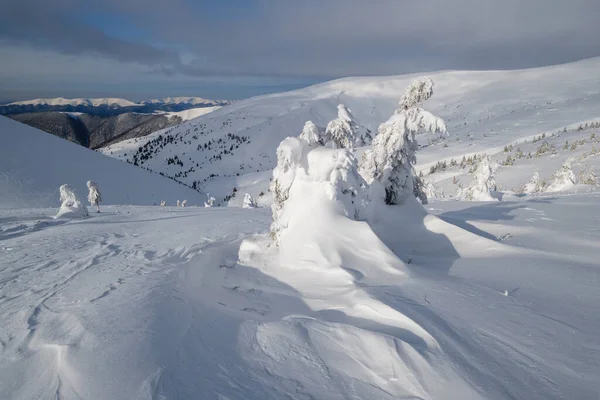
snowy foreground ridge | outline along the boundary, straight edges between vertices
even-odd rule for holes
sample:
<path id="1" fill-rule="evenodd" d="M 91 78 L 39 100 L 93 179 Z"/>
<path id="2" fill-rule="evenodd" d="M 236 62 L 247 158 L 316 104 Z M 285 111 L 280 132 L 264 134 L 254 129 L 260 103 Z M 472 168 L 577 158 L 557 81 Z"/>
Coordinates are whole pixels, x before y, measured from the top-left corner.
<path id="1" fill-rule="evenodd" d="M 279 399 L 283 398 L 348 399 L 594 399 L 599 391 L 598 280 L 600 196 L 588 196 L 545 197 L 513 202 L 479 203 L 444 202 L 435 204 L 434 215 L 421 214 L 383 222 L 371 230 L 361 222 L 346 221 L 297 247 L 311 258 L 280 263 L 266 235 L 271 219 L 266 209 L 180 208 L 110 206 L 89 218 L 65 223 L 52 220 L 50 211 L 33 209 L 5 211 L 0 213 L 0 286 L 0 399 L 60 398 L 65 399 Z"/>

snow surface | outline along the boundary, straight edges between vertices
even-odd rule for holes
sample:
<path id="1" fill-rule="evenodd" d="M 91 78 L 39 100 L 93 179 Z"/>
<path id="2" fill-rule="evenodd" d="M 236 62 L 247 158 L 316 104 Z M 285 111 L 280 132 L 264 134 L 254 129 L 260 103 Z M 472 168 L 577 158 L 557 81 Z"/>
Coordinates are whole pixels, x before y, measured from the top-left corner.
<path id="1" fill-rule="evenodd" d="M 177 112 L 166 112 L 160 114 L 165 114 L 170 117 L 175 116 L 179 117 L 183 121 L 188 121 L 209 113 L 221 108 L 221 106 L 212 106 L 210 107 L 204 107 L 194 108 Z"/>
<path id="2" fill-rule="evenodd" d="M 188 205 L 201 205 L 205 198 L 199 193 L 164 177 L 111 158 L 10 119 L 0 116 L 0 195 L 0 208 L 29 207 L 56 207 L 60 206 L 59 195 L 59 187 L 63 184 L 69 184 L 82 199 L 87 193 L 86 181 L 92 180 L 98 183 L 102 190 L 104 204 L 125 204 L 144 205 L 159 204 L 162 199 L 173 205 L 177 199 L 188 199 Z"/>
<path id="3" fill-rule="evenodd" d="M 592 195 L 553 197 L 494 203 L 442 202 L 429 211 L 438 214 L 389 212 L 371 226 L 344 218 L 334 222 L 320 214 L 304 222 L 325 229 L 314 236 L 307 234 L 281 259 L 265 235 L 271 220 L 267 209 L 110 206 L 86 219 L 66 222 L 51 220 L 51 210 L 25 209 L 0 210 L 0 383 L 0 398 L 123 399 L 275 399 L 286 398 L 351 399 L 593 399 L 600 390 L 600 338 L 598 277 L 600 192 Z"/>
<path id="4" fill-rule="evenodd" d="M 317 126 L 324 127 L 337 116 L 337 106 L 341 103 L 350 108 L 359 123 L 376 133 L 379 125 L 391 116 L 406 88 L 420 74 L 382 77 L 345 78 L 289 92 L 261 96 L 237 102 L 167 132 L 177 140 L 160 148 L 155 147 L 150 159 L 144 161 L 143 166 L 152 170 L 162 172 L 189 185 L 196 181 L 202 186 L 203 190 L 215 195 L 219 202 L 236 187 L 240 189 L 245 174 L 270 171 L 276 164 L 275 151 L 280 141 L 289 136 L 298 136 L 307 120 L 313 121 Z M 597 118 L 600 105 L 600 57 L 573 63 L 533 69 L 509 71 L 454 71 L 430 73 L 435 85 L 435 95 L 424 103 L 425 108 L 445 120 L 449 135 L 439 138 L 435 135 L 422 136 L 417 139 L 422 147 L 417 154 L 417 169 L 425 172 L 440 159 L 459 158 L 463 155 L 500 152 L 505 145 L 581 122 Z M 139 141 L 126 141 L 102 150 L 105 154 L 124 160 L 132 160 L 138 148 L 165 131 Z M 269 182 L 264 180 L 262 184 L 242 189 L 255 197 L 262 191 L 267 192 Z M 179 155 L 185 165 L 167 164 L 167 158 Z M 228 134 L 248 137 L 248 141 L 241 143 L 227 138 Z M 198 150 L 198 147 L 219 139 L 210 148 Z M 234 199 L 234 204 L 241 204 L 242 199 Z"/>

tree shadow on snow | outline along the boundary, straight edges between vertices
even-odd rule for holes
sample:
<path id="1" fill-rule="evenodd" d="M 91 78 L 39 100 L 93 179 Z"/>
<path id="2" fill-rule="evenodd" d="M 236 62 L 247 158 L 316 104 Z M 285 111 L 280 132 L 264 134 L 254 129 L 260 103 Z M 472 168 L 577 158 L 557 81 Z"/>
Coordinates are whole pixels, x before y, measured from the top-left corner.
<path id="1" fill-rule="evenodd" d="M 415 200 L 415 204 L 406 204 L 399 206 L 387 206 L 380 209 L 375 219 L 369 223 L 372 230 L 389 249 L 406 264 L 413 273 L 429 275 L 433 273 L 437 274 L 448 275 L 453 264 L 460 256 L 449 238 L 444 234 L 434 232 L 427 228 L 425 221 L 429 214 Z"/>

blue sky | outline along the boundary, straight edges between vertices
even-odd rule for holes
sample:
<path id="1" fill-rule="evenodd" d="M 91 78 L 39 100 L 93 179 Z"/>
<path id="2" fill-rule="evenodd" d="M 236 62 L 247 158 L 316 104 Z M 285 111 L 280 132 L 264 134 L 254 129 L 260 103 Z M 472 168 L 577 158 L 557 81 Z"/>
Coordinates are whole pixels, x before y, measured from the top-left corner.
<path id="1" fill-rule="evenodd" d="M 105 0 L 101 2 L 86 0 L 0 0 L 0 58 L 0 101 L 53 96 L 75 97 L 118 96 L 135 100 L 150 97 L 185 95 L 233 99 L 299 87 L 338 77 L 362 75 L 383 75 L 451 69 L 514 69 L 556 64 L 600 55 L 600 25 L 596 20 L 600 13 L 600 0 L 303 0 Z"/>

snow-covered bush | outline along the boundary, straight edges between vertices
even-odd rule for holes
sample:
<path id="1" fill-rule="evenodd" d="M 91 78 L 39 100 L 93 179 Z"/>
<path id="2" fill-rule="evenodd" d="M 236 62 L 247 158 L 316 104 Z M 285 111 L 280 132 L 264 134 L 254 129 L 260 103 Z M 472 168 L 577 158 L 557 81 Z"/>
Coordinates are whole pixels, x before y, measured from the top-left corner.
<path id="1" fill-rule="evenodd" d="M 209 208 L 214 206 L 214 203 L 216 199 L 208 194 L 207 195 L 207 202 L 204 202 L 204 207 Z"/>
<path id="2" fill-rule="evenodd" d="M 256 208 L 257 206 L 257 204 L 253 197 L 248 193 L 245 193 L 245 196 L 243 202 L 243 208 Z"/>
<path id="3" fill-rule="evenodd" d="M 166 201 L 162 200 L 160 203 L 160 206 L 164 206 L 162 207 L 166 206 Z"/>
<path id="4" fill-rule="evenodd" d="M 532 193 L 541 192 L 543 189 L 543 185 L 538 171 L 536 170 L 531 178 L 527 184 L 526 183 L 523 189 L 523 193 L 528 194 Z"/>
<path id="5" fill-rule="evenodd" d="M 556 192 L 568 189 L 573 186 L 577 183 L 576 177 L 572 169 L 571 161 L 566 161 L 560 169 L 553 174 L 552 179 L 545 191 L 550 192 Z"/>
<path id="6" fill-rule="evenodd" d="M 180 200 L 177 200 L 176 203 L 176 207 L 180 207 Z"/>
<path id="7" fill-rule="evenodd" d="M 186 207 L 187 203 L 187 200 L 183 200 L 181 203 L 181 207 Z"/>
<path id="8" fill-rule="evenodd" d="M 490 157 L 486 155 L 487 156 L 482 157 L 473 173 L 473 179 L 469 187 L 458 190 L 457 199 L 467 201 L 497 201 L 496 193 L 497 187 L 494 176 L 496 168 L 491 162 Z"/>
<path id="9" fill-rule="evenodd" d="M 311 212 L 310 204 L 316 204 L 320 207 L 329 207 L 337 213 L 356 220 L 364 219 L 369 199 L 367 184 L 358 172 L 358 162 L 352 153 L 346 149 L 333 149 L 320 146 L 316 147 L 309 146 L 306 141 L 290 137 L 283 140 L 277 150 L 277 165 L 274 170 L 271 188 L 274 199 L 272 204 L 273 222 L 271 226 L 271 236 L 277 244 L 282 234 L 294 221 L 309 217 L 307 213 Z"/>
<path id="10" fill-rule="evenodd" d="M 304 126 L 302 131 L 298 138 L 307 142 L 309 146 L 321 145 L 321 146 L 325 145 L 324 133 L 322 129 L 318 127 L 311 121 L 307 121 Z"/>
<path id="11" fill-rule="evenodd" d="M 423 109 L 415 106 L 420 102 L 428 99 L 433 93 L 433 82 L 428 78 L 423 78 L 410 85 L 406 90 L 400 101 L 400 108 L 385 122 L 378 127 L 378 134 L 374 139 L 370 149 L 364 153 L 361 165 L 361 174 L 372 187 L 373 193 L 372 198 L 379 197 L 387 204 L 401 204 L 403 196 L 416 194 L 417 198 L 424 198 L 420 186 L 415 184 L 415 175 L 413 166 L 416 162 L 415 152 L 417 148 L 416 135 L 422 132 L 446 132 L 446 126 L 442 119 Z"/>
<path id="12" fill-rule="evenodd" d="M 82 203 L 73 190 L 69 185 L 65 184 L 60 187 L 60 196 L 61 206 L 55 218 L 80 218 L 88 216 L 88 212 L 86 207 Z"/>
<path id="13" fill-rule="evenodd" d="M 353 148 L 367 145 L 371 143 L 372 137 L 369 130 L 357 124 L 348 108 L 342 104 L 338 104 L 338 117 L 328 123 L 325 133 L 327 145 L 336 148 L 342 148 L 353 149 Z"/>
<path id="14" fill-rule="evenodd" d="M 88 200 L 91 206 L 96 206 L 98 214 L 100 212 L 99 205 L 99 204 L 102 200 L 101 194 L 98 188 L 98 184 L 95 182 L 91 181 L 87 181 L 88 193 Z"/>

